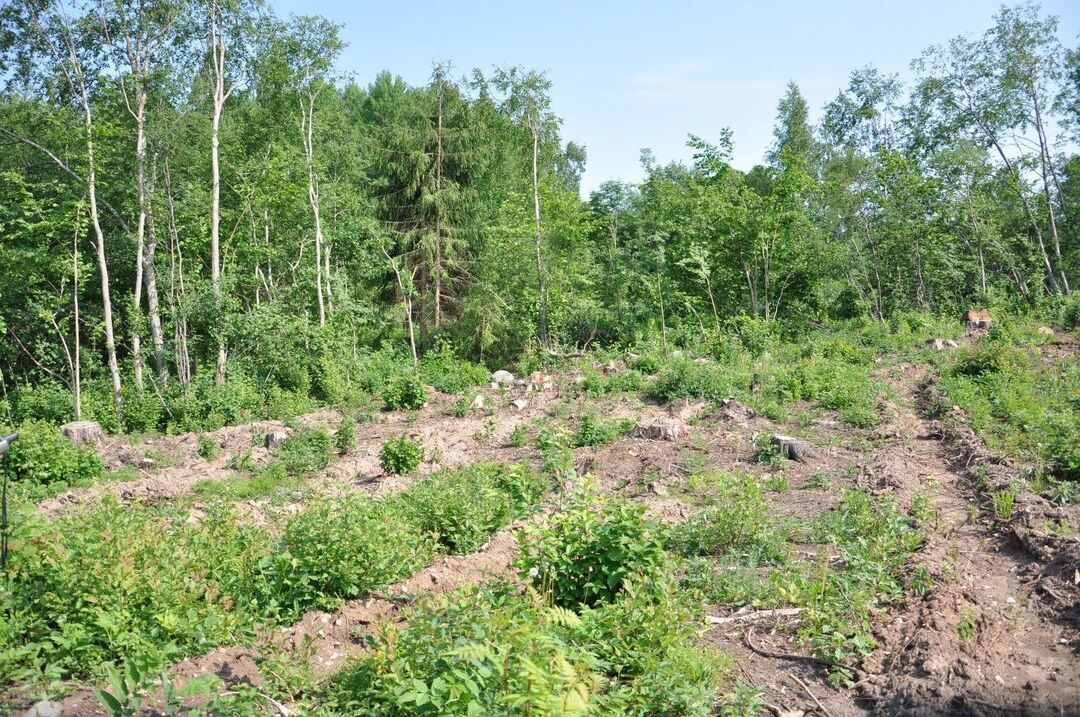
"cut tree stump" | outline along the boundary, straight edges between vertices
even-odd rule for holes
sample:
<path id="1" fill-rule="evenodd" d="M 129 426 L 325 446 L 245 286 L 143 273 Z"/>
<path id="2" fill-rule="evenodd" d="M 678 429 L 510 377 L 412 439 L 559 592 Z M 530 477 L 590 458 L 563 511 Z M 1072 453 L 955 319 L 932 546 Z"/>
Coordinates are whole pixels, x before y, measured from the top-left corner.
<path id="1" fill-rule="evenodd" d="M 772 443 L 778 447 L 781 455 L 790 460 L 805 463 L 818 456 L 809 443 L 793 437 L 776 434 L 772 438 Z"/>
<path id="2" fill-rule="evenodd" d="M 68 438 L 77 445 L 97 444 L 103 439 L 104 435 L 101 426 L 97 423 L 89 421 L 78 421 L 63 425 L 60 429 L 63 435 Z"/>
<path id="3" fill-rule="evenodd" d="M 640 423 L 635 426 L 630 437 L 652 440 L 658 440 L 675 441 L 682 437 L 685 433 L 685 428 L 681 423 L 674 421 L 658 420 L 648 422 Z"/>
<path id="4" fill-rule="evenodd" d="M 286 430 L 275 430 L 267 433 L 265 439 L 265 447 L 269 450 L 273 450 L 286 441 L 290 436 L 290 432 Z"/>

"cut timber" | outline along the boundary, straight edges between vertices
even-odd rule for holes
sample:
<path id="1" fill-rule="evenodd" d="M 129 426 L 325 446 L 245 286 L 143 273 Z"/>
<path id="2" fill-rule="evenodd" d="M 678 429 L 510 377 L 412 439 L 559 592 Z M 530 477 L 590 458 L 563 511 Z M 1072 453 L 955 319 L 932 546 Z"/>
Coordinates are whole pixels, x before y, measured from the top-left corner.
<path id="1" fill-rule="evenodd" d="M 637 424 L 631 433 L 631 437 L 652 440 L 658 440 L 675 441 L 682 437 L 685 433 L 685 427 L 680 423 L 675 421 L 661 420 L 660 419 Z"/>
<path id="2" fill-rule="evenodd" d="M 808 443 L 799 439 L 793 437 L 776 434 L 772 438 L 772 443 L 778 447 L 781 455 L 788 459 L 804 463 L 813 458 L 817 457 L 816 453 Z"/>
<path id="3" fill-rule="evenodd" d="M 95 422 L 87 421 L 77 421 L 63 425 L 60 429 L 63 435 L 70 439 L 77 445 L 97 444 L 103 439 L 104 435 L 101 426 Z"/>
<path id="4" fill-rule="evenodd" d="M 707 622 L 714 625 L 721 625 L 733 623 L 748 622 L 773 618 L 793 616 L 800 614 L 803 610 L 802 608 L 787 608 L 783 609 L 773 609 L 750 611 L 739 611 L 731 615 L 719 617 L 708 615 L 705 617 Z"/>

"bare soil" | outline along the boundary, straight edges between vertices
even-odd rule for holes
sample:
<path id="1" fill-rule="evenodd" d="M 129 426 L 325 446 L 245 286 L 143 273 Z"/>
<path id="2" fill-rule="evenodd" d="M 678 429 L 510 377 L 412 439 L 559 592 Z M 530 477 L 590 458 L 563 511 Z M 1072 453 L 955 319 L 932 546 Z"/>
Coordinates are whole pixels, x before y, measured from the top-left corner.
<path id="1" fill-rule="evenodd" d="M 882 608 L 874 623 L 878 649 L 855 671 L 855 688 L 836 688 L 826 683 L 827 668 L 810 658 L 794 636 L 798 614 L 702 626 L 702 640 L 735 658 L 738 679 L 763 688 L 767 710 L 777 715 L 1059 715 L 1080 714 L 1080 538 L 1080 507 L 1059 507 L 1024 489 L 1017 494 L 1015 513 L 1007 522 L 994 517 L 988 494 L 1015 483 L 1021 467 L 993 456 L 956 413 L 946 422 L 924 419 L 919 409 L 934 398 L 925 366 L 905 365 L 880 369 L 895 399 L 882 409 L 887 422 L 872 431 L 849 430 L 827 412 L 799 425 L 778 425 L 736 404 L 718 408 L 695 402 L 665 408 L 626 399 L 602 402 L 602 415 L 678 420 L 687 430 L 677 442 L 622 438 L 600 449 L 576 449 L 574 462 L 604 490 L 641 500 L 652 518 L 679 523 L 696 508 L 682 489 L 690 466 L 747 471 L 765 480 L 776 470 L 754 462 L 755 436 L 781 432 L 810 441 L 818 456 L 806 464 L 790 463 L 783 469 L 791 488 L 768 494 L 773 515 L 812 518 L 834 505 L 843 487 L 864 487 L 909 509 L 916 495 L 928 496 L 937 510 L 925 543 L 910 561 L 910 570 L 923 565 L 935 579 L 929 593 Z M 260 684 L 275 654 L 305 661 L 316 678 L 327 677 L 364 649 L 364 635 L 402 619 L 402 609 L 416 594 L 445 592 L 500 576 L 511 576 L 518 524 L 499 532 L 477 554 L 443 559 L 380 593 L 349 602 L 336 612 L 311 611 L 295 625 L 265 634 L 255 645 L 226 647 L 176 665 L 171 673 L 179 680 L 214 672 L 228 683 Z M 483 460 L 515 461 L 535 456 L 535 449 L 506 447 L 506 438 L 517 423 L 553 413 L 569 419 L 589 406 L 577 399 L 568 412 L 558 392 L 531 393 L 524 411 L 509 405 L 514 395 L 486 391 L 496 405 L 493 435 L 477 440 L 491 423 L 481 416 L 451 418 L 443 412 L 451 398 L 437 396 L 415 422 L 393 413 L 358 429 L 358 448 L 315 479 L 323 492 L 362 490 L 383 493 L 403 488 L 413 479 L 382 476 L 376 456 L 382 441 L 405 430 L 433 450 L 424 471 Z M 44 515 L 58 515 L 70 505 L 95 501 L 110 492 L 120 500 L 161 501 L 187 494 L 199 479 L 226 476 L 228 456 L 250 450 L 253 434 L 280 426 L 273 421 L 215 431 L 224 455 L 211 463 L 195 457 L 195 436 L 156 439 L 147 446 L 172 457 L 176 467 L 143 472 L 136 480 L 74 491 L 38 507 Z M 90 690 L 78 689 L 63 702 L 64 715 L 104 714 Z M 340 417 L 332 411 L 305 417 L 304 422 L 334 425 Z M 139 448 L 111 442 L 102 448 L 109 459 Z M 1071 528 L 1064 537 L 1050 527 L 1052 520 Z M 724 616 L 728 609 L 712 605 L 707 613 Z M 557 508 L 555 496 L 536 519 Z"/>

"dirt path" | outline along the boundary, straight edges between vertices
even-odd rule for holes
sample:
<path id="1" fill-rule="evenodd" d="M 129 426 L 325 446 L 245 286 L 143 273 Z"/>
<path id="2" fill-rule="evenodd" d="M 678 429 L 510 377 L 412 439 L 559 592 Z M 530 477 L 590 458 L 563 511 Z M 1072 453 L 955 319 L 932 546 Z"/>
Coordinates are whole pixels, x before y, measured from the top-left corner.
<path id="1" fill-rule="evenodd" d="M 909 598 L 881 624 L 878 636 L 881 648 L 865 667 L 878 675 L 868 681 L 863 694 L 872 699 L 869 705 L 877 713 L 917 715 L 944 714 L 1001 715 L 1080 714 L 1080 658 L 1077 654 L 1076 631 L 1046 619 L 1046 612 L 1032 582 L 1022 577 L 1040 569 L 1035 557 L 1020 549 L 998 522 L 986 514 L 986 508 L 956 451 L 941 438 L 942 428 L 916 414 L 922 368 L 903 365 L 889 381 L 900 399 L 894 422 L 901 440 L 879 455 L 867 477 L 873 489 L 891 491 L 908 507 L 916 491 L 929 496 L 937 509 L 933 532 L 913 561 L 927 567 L 935 583 L 924 598 Z"/>
<path id="2" fill-rule="evenodd" d="M 737 623 L 711 629 L 705 636 L 708 641 L 737 659 L 737 676 L 746 684 L 764 686 L 767 710 L 776 714 L 879 715 L 1080 715 L 1080 658 L 1077 654 L 1076 630 L 1053 618 L 1028 576 L 1045 572 L 1035 557 L 1019 548 L 979 502 L 974 521 L 971 507 L 977 496 L 964 460 L 956 464 L 957 450 L 942 440 L 942 426 L 921 417 L 917 411 L 919 383 L 925 375 L 924 367 L 908 365 L 882 371 L 897 399 L 890 407 L 892 417 L 875 432 L 878 444 L 864 457 L 853 483 L 878 495 L 891 495 L 907 511 L 915 500 L 929 500 L 935 510 L 927 543 L 910 559 L 911 571 L 924 565 L 934 582 L 924 597 L 909 597 L 878 618 L 875 634 L 879 647 L 856 674 L 855 689 L 835 689 L 825 682 L 826 669 L 810 660 L 793 657 L 805 653 L 792 636 L 796 616 L 773 617 L 754 623 Z M 778 504 L 791 500 L 789 491 L 771 497 Z"/>

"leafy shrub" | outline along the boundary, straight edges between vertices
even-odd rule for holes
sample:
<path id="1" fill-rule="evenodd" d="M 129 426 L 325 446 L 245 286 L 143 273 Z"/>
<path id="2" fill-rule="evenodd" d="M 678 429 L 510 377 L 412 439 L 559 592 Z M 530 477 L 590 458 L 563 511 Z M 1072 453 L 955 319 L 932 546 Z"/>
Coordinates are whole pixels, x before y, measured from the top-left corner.
<path id="1" fill-rule="evenodd" d="M 14 422 L 34 421 L 60 425 L 73 419 L 73 397 L 71 391 L 56 381 L 45 381 L 33 386 L 21 386 L 10 394 Z"/>
<path id="2" fill-rule="evenodd" d="M 519 566 L 523 574 L 544 590 L 550 591 L 555 604 L 571 608 L 611 601 L 621 592 L 625 581 L 636 576 L 652 577 L 658 573 L 664 561 L 661 543 L 655 532 L 643 519 L 644 506 L 584 490 L 575 494 L 567 507 L 551 516 L 546 524 L 527 527 L 520 535 Z"/>
<path id="3" fill-rule="evenodd" d="M 667 543 L 675 550 L 687 556 L 738 554 L 749 554 L 751 563 L 781 563 L 786 557 L 785 542 L 768 514 L 768 506 L 761 484 L 755 476 L 749 473 L 720 474 L 712 481 L 710 495 L 715 505 L 698 512 L 683 523 L 670 530 Z"/>
<path id="4" fill-rule="evenodd" d="M 274 452 L 273 460 L 280 463 L 290 475 L 306 475 L 325 469 L 333 456 L 333 439 L 325 427 L 302 427 L 293 432 Z"/>
<path id="5" fill-rule="evenodd" d="M 215 460 L 220 454 L 221 450 L 221 446 L 217 439 L 212 435 L 200 434 L 197 439 L 197 455 L 209 461 Z"/>
<path id="6" fill-rule="evenodd" d="M 619 435 L 629 433 L 632 427 L 629 421 L 623 420 L 605 420 L 592 413 L 586 413 L 580 420 L 577 432 L 574 438 L 574 445 L 578 447 L 587 446 L 599 447 L 616 439 Z"/>
<path id="7" fill-rule="evenodd" d="M 355 446 L 357 441 L 356 434 L 356 420 L 351 416 L 345 416 L 337 427 L 334 436 L 334 443 L 336 451 L 340 456 L 349 453 Z"/>
<path id="8" fill-rule="evenodd" d="M 312 365 L 312 384 L 311 391 L 315 398 L 325 404 L 334 405 L 341 404 L 346 396 L 347 382 L 341 367 L 329 355 L 323 354 Z"/>
<path id="9" fill-rule="evenodd" d="M 485 367 L 456 357 L 450 346 L 444 343 L 437 350 L 426 354 L 420 364 L 420 375 L 424 382 L 444 393 L 461 394 L 473 386 L 485 383 L 489 374 Z"/>
<path id="10" fill-rule="evenodd" d="M 444 470 L 416 484 L 396 499 L 402 512 L 422 532 L 434 535 L 440 544 L 453 553 L 467 553 L 479 549 L 493 533 L 520 517 L 536 504 L 550 485 L 550 478 L 522 466 L 482 463 L 460 469 Z"/>
<path id="11" fill-rule="evenodd" d="M 709 717 L 718 683 L 726 676 L 727 667 L 713 654 L 692 644 L 694 629 L 690 610 L 662 581 L 656 586 L 633 586 L 614 603 L 583 610 L 581 617 L 564 608 L 552 607 L 533 592 L 522 595 L 510 584 L 475 588 L 450 596 L 426 600 L 401 628 L 392 628 L 375 639 L 372 651 L 338 677 L 330 692 L 329 703 L 345 714 L 474 716 L 511 714 L 667 716 Z"/>
<path id="12" fill-rule="evenodd" d="M 520 448 L 524 446 L 528 440 L 529 436 L 529 426 L 525 423 L 518 423 L 512 430 L 508 437 L 508 442 L 511 446 Z"/>
<path id="13" fill-rule="evenodd" d="M 427 401 L 427 394 L 420 376 L 414 373 L 410 373 L 394 378 L 386 385 L 381 394 L 385 406 L 390 410 L 400 409 L 415 410 L 424 406 Z"/>
<path id="14" fill-rule="evenodd" d="M 423 455 L 423 448 L 420 443 L 410 440 L 406 434 L 402 432 L 401 436 L 389 438 L 382 447 L 379 454 L 379 460 L 381 468 L 387 473 L 403 475 L 415 472 L 419 466 Z"/>
<path id="15" fill-rule="evenodd" d="M 573 453 L 566 431 L 558 426 L 553 426 L 546 422 L 541 422 L 538 429 L 536 444 L 537 448 L 540 452 L 543 469 L 547 472 L 561 478 L 571 477 L 575 472 L 573 464 Z"/>
<path id="16" fill-rule="evenodd" d="M 141 395 L 134 391 L 133 394 L 125 397 L 123 415 L 124 428 L 127 432 L 136 433 L 156 431 L 165 425 L 165 405 L 155 392 L 146 392 Z"/>
<path id="17" fill-rule="evenodd" d="M 333 610 L 341 600 L 355 597 L 371 589 L 406 577 L 430 562 L 434 554 L 434 541 L 417 533 L 414 527 L 403 517 L 364 496 L 310 503 L 289 521 L 281 541 L 285 554 L 279 574 L 284 583 L 281 589 L 298 611 L 312 604 Z"/>
<path id="18" fill-rule="evenodd" d="M 54 427 L 41 421 L 34 420 L 22 423 L 18 429 L 19 439 L 13 443 L 8 451 L 6 465 L 3 469 L 14 483 L 12 491 L 28 500 L 37 501 L 71 486 L 88 483 L 100 475 L 104 466 L 99 456 L 92 450 L 76 447 Z M 7 430 L 0 430 L 0 434 L 7 434 Z"/>
<path id="19" fill-rule="evenodd" d="M 700 364 L 684 359 L 676 359 L 664 367 L 649 389 L 649 394 L 654 398 L 668 402 L 683 398 L 698 398 L 718 401 L 732 396 L 745 394 L 752 376 L 746 366 L 722 366 L 718 364 Z"/>
<path id="20" fill-rule="evenodd" d="M 658 354 L 650 352 L 646 352 L 630 360 L 629 367 L 641 373 L 649 375 L 656 374 L 660 369 L 663 363 L 662 359 Z"/>

